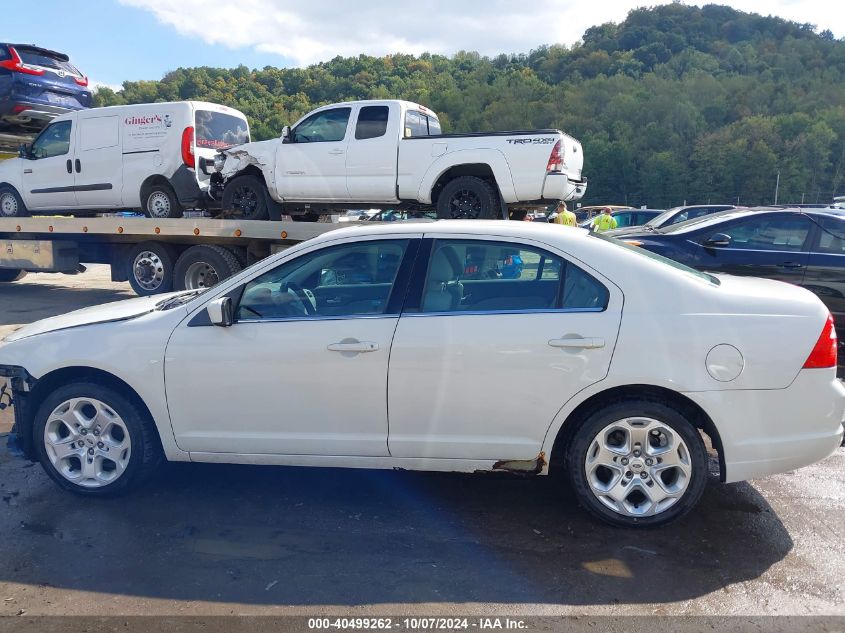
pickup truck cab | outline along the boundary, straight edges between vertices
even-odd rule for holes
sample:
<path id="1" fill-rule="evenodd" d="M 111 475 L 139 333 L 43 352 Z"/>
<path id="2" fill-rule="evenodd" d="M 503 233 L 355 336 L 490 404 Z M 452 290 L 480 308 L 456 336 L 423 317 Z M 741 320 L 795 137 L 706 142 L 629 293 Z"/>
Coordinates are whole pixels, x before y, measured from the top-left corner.
<path id="1" fill-rule="evenodd" d="M 396 100 L 373 100 L 331 104 L 312 111 L 291 127 L 285 127 L 280 138 L 241 145 L 224 150 L 215 159 L 211 193 L 220 197 L 224 214 L 247 219 L 277 219 L 283 212 L 294 215 L 327 213 L 350 205 L 387 208 L 436 208 L 439 218 L 483 218 L 506 217 L 507 205 L 547 204 L 551 201 L 581 199 L 587 187 L 582 177 L 583 155 L 580 142 L 556 129 L 443 135 L 437 114 L 420 104 Z"/>

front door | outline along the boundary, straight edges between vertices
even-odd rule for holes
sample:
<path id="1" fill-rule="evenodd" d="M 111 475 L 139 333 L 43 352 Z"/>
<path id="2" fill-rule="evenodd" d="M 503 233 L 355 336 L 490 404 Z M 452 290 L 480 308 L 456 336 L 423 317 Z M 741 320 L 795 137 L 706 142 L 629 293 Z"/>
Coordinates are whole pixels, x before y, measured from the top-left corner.
<path id="1" fill-rule="evenodd" d="M 452 458 L 488 460 L 537 459 L 546 432 L 560 409 L 574 394 L 607 376 L 621 317 L 622 296 L 617 287 L 538 244 L 509 241 L 475 240 L 457 236 L 434 241 L 423 287 L 415 295 L 412 291 L 398 326 L 391 355 L 388 401 L 390 423 L 389 444 L 391 456 L 413 458 Z"/>
<path id="2" fill-rule="evenodd" d="M 183 322 L 173 334 L 166 352 L 166 392 L 172 423 L 178 447 L 193 452 L 294 455 L 388 456 L 386 391 L 389 354 L 408 275 L 406 271 L 418 241 L 404 236 L 318 247 L 257 274 L 245 286 L 236 309 L 236 323 L 227 328 Z"/>
<path id="3" fill-rule="evenodd" d="M 50 124 L 32 143 L 29 159 L 23 162 L 22 173 L 22 189 L 21 194 L 28 209 L 42 211 L 48 210 L 74 208 L 76 203 L 74 167 L 74 158 L 75 146 L 72 121 L 66 120 Z"/>
<path id="4" fill-rule="evenodd" d="M 77 204 L 81 208 L 116 208 L 122 203 L 122 154 L 119 137 L 119 116 L 114 116 L 80 116 L 77 122 L 77 149 L 74 167 Z"/>
<path id="5" fill-rule="evenodd" d="M 798 285 L 802 284 L 807 266 L 809 238 L 813 224 L 806 216 L 798 213 L 778 213 L 772 214 L 760 213 L 728 223 L 697 238 L 700 243 L 694 267 L 713 272 L 747 276 L 756 276 L 779 280 Z M 727 235 L 731 242 L 725 247 L 711 247 L 706 245 L 706 240 L 715 232 Z"/>
<path id="6" fill-rule="evenodd" d="M 349 199 L 346 181 L 346 165 L 347 133 L 352 107 L 339 107 L 320 111 L 307 118 L 292 130 L 288 142 L 280 143 L 277 151 L 276 178 L 279 193 L 284 200 L 319 201 L 345 201 Z"/>

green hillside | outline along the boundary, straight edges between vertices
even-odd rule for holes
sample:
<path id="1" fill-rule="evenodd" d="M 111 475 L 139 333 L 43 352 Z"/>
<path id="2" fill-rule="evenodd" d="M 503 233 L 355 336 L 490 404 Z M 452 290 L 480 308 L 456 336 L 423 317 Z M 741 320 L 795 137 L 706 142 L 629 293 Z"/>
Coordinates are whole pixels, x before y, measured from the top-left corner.
<path id="1" fill-rule="evenodd" d="M 179 68 L 158 81 L 125 82 L 122 92 L 100 89 L 96 100 L 102 105 L 197 98 L 234 106 L 249 115 L 255 139 L 269 138 L 313 107 L 335 101 L 370 98 L 402 98 L 424 103 L 439 112 L 447 132 L 556 127 L 575 135 L 584 145 L 589 190 L 584 202 L 608 202 L 657 207 L 702 202 L 772 203 L 777 174 L 780 172 L 780 202 L 829 202 L 834 194 L 845 194 L 845 42 L 811 26 L 710 5 L 700 8 L 673 4 L 632 11 L 622 24 L 609 23 L 587 29 L 579 46 L 544 46 L 527 54 L 503 54 L 491 59 L 468 51 L 449 57 L 437 55 L 340 58 L 305 68 Z"/>

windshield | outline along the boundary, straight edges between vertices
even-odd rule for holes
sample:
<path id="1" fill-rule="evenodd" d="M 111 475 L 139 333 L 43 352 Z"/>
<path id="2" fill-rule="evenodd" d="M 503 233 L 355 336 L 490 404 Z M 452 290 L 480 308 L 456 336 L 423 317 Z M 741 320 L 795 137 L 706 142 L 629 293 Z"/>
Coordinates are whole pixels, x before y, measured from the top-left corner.
<path id="1" fill-rule="evenodd" d="M 720 281 L 712 275 L 700 271 L 663 256 L 657 254 L 637 246 L 632 245 L 618 239 L 599 233 L 590 233 L 589 237 L 600 239 L 639 255 L 664 264 L 693 276 L 698 279 L 703 280 L 714 285 L 720 285 Z"/>
<path id="2" fill-rule="evenodd" d="M 228 114 L 203 110 L 198 110 L 195 115 L 196 133 L 196 147 L 220 150 L 249 142 L 250 136 L 247 122 L 242 118 Z"/>

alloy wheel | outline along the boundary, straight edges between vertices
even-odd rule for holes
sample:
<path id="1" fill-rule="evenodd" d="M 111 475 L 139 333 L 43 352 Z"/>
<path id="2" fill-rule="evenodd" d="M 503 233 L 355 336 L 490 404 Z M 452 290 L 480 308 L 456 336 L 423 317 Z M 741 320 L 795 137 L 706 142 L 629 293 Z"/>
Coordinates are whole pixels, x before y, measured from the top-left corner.
<path id="1" fill-rule="evenodd" d="M 482 201 L 480 196 L 475 192 L 468 189 L 463 189 L 456 192 L 452 197 L 449 204 L 450 214 L 453 219 L 476 219 L 482 214 Z"/>

